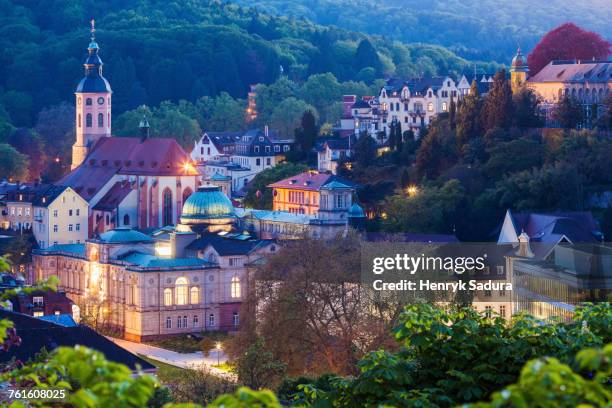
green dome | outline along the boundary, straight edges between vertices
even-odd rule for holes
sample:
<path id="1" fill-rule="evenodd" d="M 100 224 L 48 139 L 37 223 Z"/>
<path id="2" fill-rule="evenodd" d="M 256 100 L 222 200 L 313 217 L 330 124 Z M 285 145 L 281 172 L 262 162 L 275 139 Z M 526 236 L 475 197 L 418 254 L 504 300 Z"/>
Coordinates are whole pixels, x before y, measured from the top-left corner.
<path id="1" fill-rule="evenodd" d="M 209 185 L 200 187 L 197 192 L 193 194 L 185 201 L 180 219 L 182 224 L 225 224 L 233 222 L 236 217 L 233 205 L 228 197 L 221 191 L 220 187 Z"/>
<path id="2" fill-rule="evenodd" d="M 365 218 L 365 214 L 361 206 L 360 206 L 356 203 L 354 203 L 350 208 L 348 213 L 348 217 L 355 218 Z"/>

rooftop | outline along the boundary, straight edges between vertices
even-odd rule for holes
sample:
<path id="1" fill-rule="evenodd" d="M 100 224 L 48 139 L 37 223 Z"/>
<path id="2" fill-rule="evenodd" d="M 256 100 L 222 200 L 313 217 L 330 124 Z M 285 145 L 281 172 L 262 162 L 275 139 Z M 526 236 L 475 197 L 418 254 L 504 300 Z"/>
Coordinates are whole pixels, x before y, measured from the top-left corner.
<path id="1" fill-rule="evenodd" d="M 307 171 L 291 177 L 290 177 L 268 185 L 268 187 L 275 188 L 282 188 L 302 190 L 313 191 L 318 191 L 322 188 L 327 185 L 337 188 L 357 188 L 357 184 L 338 176 L 327 173 L 319 173 L 311 171 Z"/>
<path id="2" fill-rule="evenodd" d="M 99 235 L 99 240 L 109 244 L 124 243 L 153 242 L 153 239 L 149 236 L 133 229 L 125 227 L 117 227 L 117 228 L 103 233 Z"/>

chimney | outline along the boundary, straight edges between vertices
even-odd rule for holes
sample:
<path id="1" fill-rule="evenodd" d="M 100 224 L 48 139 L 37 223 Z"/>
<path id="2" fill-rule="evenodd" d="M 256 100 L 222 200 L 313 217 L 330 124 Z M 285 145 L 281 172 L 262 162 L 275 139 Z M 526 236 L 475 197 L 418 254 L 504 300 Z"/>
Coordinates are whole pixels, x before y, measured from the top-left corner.
<path id="1" fill-rule="evenodd" d="M 139 127 L 141 139 L 141 142 L 143 142 L 150 137 L 150 126 L 146 116 L 143 116 L 142 120 L 140 122 Z"/>
<path id="2" fill-rule="evenodd" d="M 534 257 L 534 253 L 532 251 L 530 247 L 530 239 L 528 235 L 523 231 L 518 237 L 519 243 L 519 247 L 517 253 L 516 251 L 517 256 L 530 258 Z"/>
<path id="3" fill-rule="evenodd" d="M 264 133 L 266 137 L 268 137 L 269 129 L 268 125 L 265 125 L 264 129 Z"/>

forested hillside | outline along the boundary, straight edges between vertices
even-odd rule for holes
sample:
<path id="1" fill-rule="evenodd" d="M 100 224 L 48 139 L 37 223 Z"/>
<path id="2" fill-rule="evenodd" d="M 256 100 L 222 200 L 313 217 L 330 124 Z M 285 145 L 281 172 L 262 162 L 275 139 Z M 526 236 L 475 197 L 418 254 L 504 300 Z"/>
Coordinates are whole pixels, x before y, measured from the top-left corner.
<path id="1" fill-rule="evenodd" d="M 425 2 L 418 0 L 235 0 L 239 3 L 251 5 L 263 11 L 272 13 L 306 18 L 320 24 L 332 25 L 368 33 L 385 35 L 406 42 L 422 42 L 442 45 L 469 59 L 495 60 L 504 64 L 511 58 L 519 42 L 527 50 L 534 46 L 543 34 L 554 27 L 567 21 L 571 21 L 589 30 L 595 31 L 608 39 L 612 38 L 612 8 L 609 0 L 574 1 L 566 0 L 552 0 L 544 1 L 522 0 L 505 1 L 493 0 L 436 0 Z"/>
<path id="2" fill-rule="evenodd" d="M 234 97 L 245 97 L 250 84 L 274 82 L 279 75 L 281 65 L 288 78 L 302 82 L 311 74 L 331 72 L 341 81 L 356 79 L 371 83 L 374 78 L 395 74 L 433 74 L 462 71 L 468 63 L 447 50 L 437 46 L 407 45 L 375 37 L 358 53 L 358 45 L 365 36 L 359 33 L 314 25 L 308 21 L 263 15 L 251 9 L 211 0 L 170 1 L 152 0 L 78 0 L 72 1 L 0 0 L 0 101 L 14 126 L 32 126 L 40 109 L 66 101 L 72 101 L 72 92 L 82 73 L 82 64 L 89 36 L 89 20 L 95 17 L 102 58 L 106 65 L 105 75 L 111 82 L 114 92 L 114 114 L 145 104 L 153 107 L 165 100 L 194 100 L 204 95 L 216 95 L 225 90 Z"/>

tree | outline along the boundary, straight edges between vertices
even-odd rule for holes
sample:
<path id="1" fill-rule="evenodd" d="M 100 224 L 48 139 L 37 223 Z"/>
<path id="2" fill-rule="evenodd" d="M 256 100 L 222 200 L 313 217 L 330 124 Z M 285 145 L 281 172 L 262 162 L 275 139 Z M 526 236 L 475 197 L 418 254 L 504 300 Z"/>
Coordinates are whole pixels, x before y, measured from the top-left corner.
<path id="1" fill-rule="evenodd" d="M 451 95 L 449 107 L 449 122 L 451 129 L 455 130 L 456 126 L 456 114 L 457 108 L 454 97 Z"/>
<path id="2" fill-rule="evenodd" d="M 286 364 L 276 359 L 271 351 L 266 347 L 264 339 L 259 337 L 235 361 L 237 375 L 240 381 L 249 387 L 257 389 L 270 387 L 278 383 L 282 377 L 286 369 Z"/>
<path id="3" fill-rule="evenodd" d="M 612 130 L 612 93 L 609 93 L 605 99 L 603 105 L 603 111 L 597 121 L 597 128 L 605 130 Z"/>
<path id="4" fill-rule="evenodd" d="M 259 209 L 272 209 L 272 190 L 267 187 L 270 184 L 306 171 L 308 167 L 302 164 L 297 164 L 285 162 L 258 173 L 249 184 L 244 202 L 247 207 Z"/>
<path id="5" fill-rule="evenodd" d="M 303 114 L 308 111 L 314 114 L 316 118 L 318 114 L 315 108 L 303 101 L 290 96 L 279 103 L 274 110 L 270 118 L 270 126 L 274 129 L 278 130 L 282 137 L 289 137 L 295 134 L 295 130 L 300 127 Z"/>
<path id="6" fill-rule="evenodd" d="M 387 199 L 382 207 L 387 215 L 382 224 L 382 228 L 388 232 L 400 232 L 441 233 L 450 233 L 457 222 L 458 213 L 465 198 L 464 190 L 459 180 L 448 180 L 442 187 L 421 187 L 416 194 L 407 195 L 403 192 Z"/>
<path id="7" fill-rule="evenodd" d="M 456 141 L 453 133 L 448 126 L 448 121 L 443 119 L 437 119 L 430 124 L 429 132 L 423 137 L 419 148 L 416 155 L 415 165 L 418 175 L 434 179 L 457 162 L 458 158 Z"/>
<path id="8" fill-rule="evenodd" d="M 372 137 L 366 133 L 362 133 L 359 137 L 355 144 L 354 149 L 354 156 L 355 162 L 359 165 L 363 167 L 367 167 L 373 163 L 376 157 L 377 151 L 377 147 L 376 143 Z"/>
<path id="9" fill-rule="evenodd" d="M 19 180 L 23 181 L 27 179 L 29 162 L 27 156 L 20 153 L 14 148 L 8 144 L 4 143 L 0 143 L 0 179 Z"/>
<path id="10" fill-rule="evenodd" d="M 610 43 L 596 33 L 584 30 L 572 23 L 566 23 L 546 33 L 528 56 L 528 65 L 532 76 L 536 74 L 550 62 L 555 59 L 568 60 L 579 60 L 606 59 L 610 53 Z"/>
<path id="11" fill-rule="evenodd" d="M 561 126 L 566 129 L 574 129 L 584 121 L 584 113 L 582 105 L 575 97 L 565 94 L 554 108 L 553 115 L 556 120 L 558 120 Z"/>
<path id="12" fill-rule="evenodd" d="M 484 172 L 493 179 L 497 179 L 507 174 L 525 170 L 530 170 L 533 168 L 539 168 L 542 164 L 546 153 L 543 145 L 536 141 L 524 138 L 519 138 L 508 142 L 495 144 L 489 151 L 489 158 L 484 167 Z"/>
<path id="13" fill-rule="evenodd" d="M 403 146 L 403 135 L 401 122 L 398 120 L 397 122 L 396 120 L 394 131 L 395 131 L 395 135 L 394 140 L 395 138 L 395 144 L 394 148 L 399 152 L 402 152 Z"/>
<path id="14" fill-rule="evenodd" d="M 512 95 L 514 108 L 514 125 L 521 129 L 536 128 L 542 126 L 542 120 L 540 116 L 539 107 L 541 101 L 537 94 L 530 87 L 521 87 L 516 93 Z"/>
<path id="15" fill-rule="evenodd" d="M 318 129 L 316 125 L 316 120 L 314 114 L 309 110 L 303 113 L 301 121 L 301 125 L 299 129 L 296 129 L 295 136 L 295 140 L 298 147 L 302 152 L 309 152 L 313 147 L 318 134 Z"/>
<path id="16" fill-rule="evenodd" d="M 460 148 L 467 143 L 471 139 L 480 136 L 481 130 L 481 110 L 482 102 L 479 93 L 476 81 L 473 80 L 469 93 L 460 101 L 456 117 L 456 130 L 457 146 Z"/>
<path id="17" fill-rule="evenodd" d="M 376 50 L 370 41 L 366 38 L 361 40 L 356 50 L 354 58 L 354 62 L 353 66 L 355 72 L 358 72 L 365 68 L 370 67 L 374 69 L 376 74 L 381 74 L 382 64 Z"/>
<path id="18" fill-rule="evenodd" d="M 507 129 L 512 125 L 514 112 L 512 92 L 509 82 L 506 78 L 506 72 L 502 69 L 495 74 L 494 80 L 488 93 L 485 99 L 482 111 L 483 118 L 482 122 L 485 130 L 489 130 L 495 128 Z"/>

